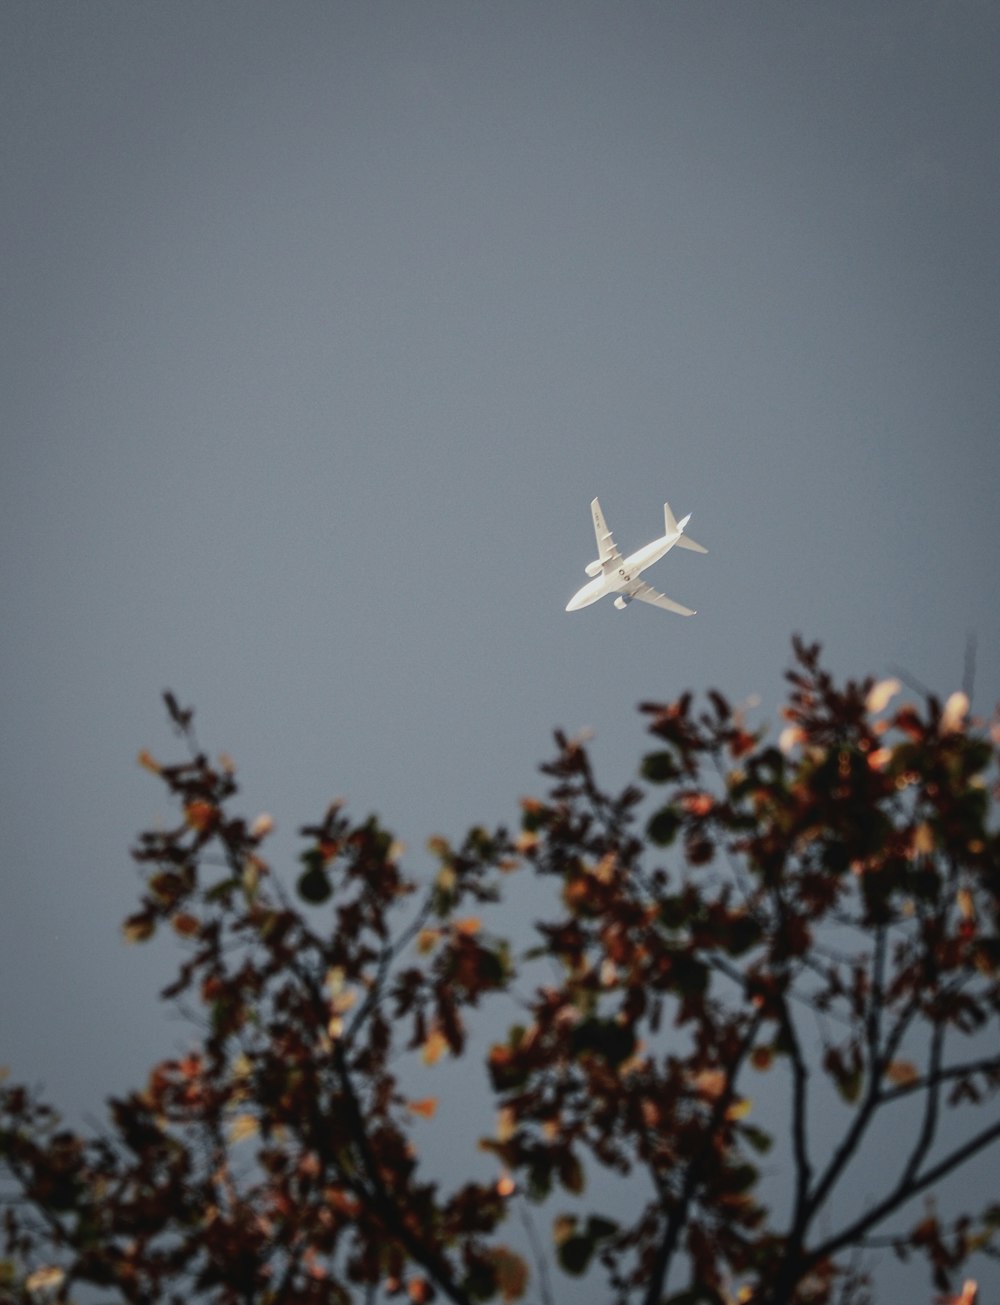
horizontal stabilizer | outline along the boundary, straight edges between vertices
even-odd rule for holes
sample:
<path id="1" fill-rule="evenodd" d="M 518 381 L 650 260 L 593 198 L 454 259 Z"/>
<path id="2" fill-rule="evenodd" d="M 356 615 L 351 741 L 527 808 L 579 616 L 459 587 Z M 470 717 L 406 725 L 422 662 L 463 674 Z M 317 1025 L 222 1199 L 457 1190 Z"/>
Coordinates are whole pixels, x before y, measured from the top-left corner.
<path id="1" fill-rule="evenodd" d="M 678 540 L 676 546 L 694 551 L 699 553 L 706 554 L 708 550 L 685 534 L 682 534 Z"/>

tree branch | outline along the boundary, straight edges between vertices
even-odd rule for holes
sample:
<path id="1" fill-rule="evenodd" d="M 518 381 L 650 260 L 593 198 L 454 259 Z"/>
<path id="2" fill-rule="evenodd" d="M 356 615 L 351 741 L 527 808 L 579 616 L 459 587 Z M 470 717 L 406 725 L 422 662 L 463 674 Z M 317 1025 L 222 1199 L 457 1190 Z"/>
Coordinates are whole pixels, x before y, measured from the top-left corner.
<path id="1" fill-rule="evenodd" d="M 977 1134 L 968 1142 L 957 1148 L 921 1176 L 915 1176 L 907 1182 L 900 1181 L 889 1195 L 861 1217 L 811 1251 L 806 1258 L 807 1267 L 833 1256 L 845 1247 L 860 1241 L 866 1232 L 918 1194 L 934 1184 L 1000 1138 L 1000 1121 Z"/>
<path id="2" fill-rule="evenodd" d="M 663 1237 L 657 1250 L 644 1299 L 644 1305 L 659 1305 L 670 1264 L 681 1234 L 688 1221 L 688 1212 L 702 1179 L 703 1165 L 711 1151 L 718 1131 L 732 1102 L 736 1080 L 759 1029 L 761 1018 L 759 1012 L 753 1018 L 738 1051 L 726 1073 L 725 1086 L 715 1103 L 698 1152 L 689 1163 L 686 1169 L 677 1201 L 668 1215 Z"/>

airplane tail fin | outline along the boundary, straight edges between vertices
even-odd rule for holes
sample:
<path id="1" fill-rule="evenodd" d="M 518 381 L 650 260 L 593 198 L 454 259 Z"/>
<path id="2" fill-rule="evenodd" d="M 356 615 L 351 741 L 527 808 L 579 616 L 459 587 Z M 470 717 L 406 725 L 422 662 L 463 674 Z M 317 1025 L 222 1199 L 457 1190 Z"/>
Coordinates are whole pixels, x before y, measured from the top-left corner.
<path id="1" fill-rule="evenodd" d="M 691 514 L 687 515 L 681 523 L 677 522 L 668 503 L 664 502 L 665 533 L 670 534 L 680 529 L 681 533 L 677 541 L 677 546 L 704 554 L 708 552 L 706 548 L 696 542 L 683 532 Z"/>

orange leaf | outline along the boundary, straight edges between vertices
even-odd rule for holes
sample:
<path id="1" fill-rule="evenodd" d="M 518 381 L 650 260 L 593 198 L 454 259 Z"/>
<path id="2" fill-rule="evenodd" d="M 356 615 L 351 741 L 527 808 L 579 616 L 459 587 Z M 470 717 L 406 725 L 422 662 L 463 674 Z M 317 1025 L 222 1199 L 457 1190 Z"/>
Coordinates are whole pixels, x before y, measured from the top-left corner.
<path id="1" fill-rule="evenodd" d="M 503 1302 L 508 1305 L 522 1297 L 526 1290 L 528 1279 L 527 1266 L 520 1256 L 502 1245 L 491 1249 L 489 1254 L 497 1272 L 497 1282 Z"/>
<path id="2" fill-rule="evenodd" d="M 423 1045 L 422 1056 L 424 1063 L 431 1065 L 436 1064 L 448 1049 L 448 1041 L 441 1030 L 435 1028 L 429 1034 Z"/>
<path id="3" fill-rule="evenodd" d="M 189 826 L 197 832 L 202 833 L 211 828 L 216 816 L 216 809 L 213 804 L 201 799 L 197 799 L 187 804 L 184 810 L 185 818 Z"/>
<path id="4" fill-rule="evenodd" d="M 972 893 L 966 888 L 962 888 L 957 891 L 956 899 L 959 912 L 963 920 L 969 921 L 975 919 L 975 908 Z"/>
<path id="5" fill-rule="evenodd" d="M 891 678 L 876 683 L 870 690 L 866 699 L 866 709 L 871 715 L 876 715 L 883 711 L 894 696 L 899 693 L 902 686 L 898 679 Z"/>
<path id="6" fill-rule="evenodd" d="M 938 1297 L 939 1305 L 976 1305 L 978 1298 L 978 1286 L 975 1280 L 969 1279 L 964 1282 L 960 1296 Z"/>
<path id="7" fill-rule="evenodd" d="M 716 1100 L 724 1093 L 726 1086 L 726 1076 L 724 1071 L 716 1069 L 706 1069 L 699 1072 L 694 1078 L 694 1085 L 699 1093 L 712 1101 Z"/>
<path id="8" fill-rule="evenodd" d="M 144 941 L 153 935 L 155 927 L 153 920 L 146 915 L 140 914 L 131 917 L 124 922 L 123 929 L 125 940 L 129 943 Z"/>
<path id="9" fill-rule="evenodd" d="M 359 1211 L 358 1201 L 351 1195 L 340 1188 L 329 1187 L 324 1190 L 324 1195 L 329 1206 L 340 1214 L 350 1219 L 356 1218 Z"/>
<path id="10" fill-rule="evenodd" d="M 200 1055 L 196 1053 L 191 1053 L 180 1060 L 177 1064 L 178 1069 L 185 1078 L 190 1079 L 196 1078 L 201 1074 L 202 1063 Z"/>
<path id="11" fill-rule="evenodd" d="M 904 1086 L 917 1081 L 920 1077 L 917 1069 L 911 1062 L 901 1060 L 892 1062 L 885 1068 L 885 1077 L 892 1083 L 898 1086 Z"/>
<path id="12" fill-rule="evenodd" d="M 433 1117 L 436 1112 L 438 1103 L 437 1098 L 431 1097 L 411 1101 L 407 1103 L 407 1108 L 410 1113 L 416 1116 L 429 1119 Z"/>
<path id="13" fill-rule="evenodd" d="M 230 1141 L 235 1144 L 245 1139 L 256 1135 L 259 1130 L 258 1122 L 255 1116 L 245 1113 L 234 1117 L 229 1126 L 228 1132 Z"/>
<path id="14" fill-rule="evenodd" d="M 940 727 L 942 735 L 961 731 L 970 705 L 968 696 L 962 691 L 956 691 L 949 696 L 942 712 Z"/>
<path id="15" fill-rule="evenodd" d="M 137 758 L 139 765 L 155 774 L 160 774 L 162 769 L 160 765 L 146 749 L 142 749 L 139 753 Z"/>
<path id="16" fill-rule="evenodd" d="M 57 1290 L 62 1284 L 65 1278 L 65 1272 L 59 1267 L 44 1267 L 36 1270 L 29 1275 L 25 1283 L 26 1290 L 31 1293 Z"/>
<path id="17" fill-rule="evenodd" d="M 497 1139 L 501 1142 L 506 1142 L 513 1136 L 517 1129 L 517 1114 L 510 1106 L 499 1109 L 497 1123 Z"/>
<path id="18" fill-rule="evenodd" d="M 681 803 L 684 810 L 690 814 L 697 816 L 705 816 L 713 809 L 714 800 L 709 793 L 695 793 L 684 796 Z"/>
<path id="19" fill-rule="evenodd" d="M 170 922 L 174 930 L 182 937 L 191 937 L 197 935 L 200 931 L 200 921 L 194 916 L 187 913 L 181 913 L 172 917 Z"/>
<path id="20" fill-rule="evenodd" d="M 252 838 L 259 840 L 267 836 L 275 828 L 275 823 L 272 817 L 268 814 L 262 813 L 255 818 L 250 827 L 249 833 Z"/>
<path id="21" fill-rule="evenodd" d="M 425 955 L 433 949 L 437 942 L 440 936 L 440 930 L 436 928 L 424 928 L 420 930 L 417 939 L 417 949 L 419 954 Z"/>

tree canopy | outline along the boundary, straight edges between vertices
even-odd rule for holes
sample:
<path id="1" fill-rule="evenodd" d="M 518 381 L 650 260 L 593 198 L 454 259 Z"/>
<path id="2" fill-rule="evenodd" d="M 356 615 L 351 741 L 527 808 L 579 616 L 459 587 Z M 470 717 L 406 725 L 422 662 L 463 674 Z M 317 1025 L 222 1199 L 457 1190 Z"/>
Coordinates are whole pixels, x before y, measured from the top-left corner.
<path id="1" fill-rule="evenodd" d="M 587 1275 L 604 1299 L 648 1305 L 857 1305 L 871 1298 L 866 1274 L 876 1253 L 927 1257 L 930 1291 L 952 1292 L 971 1256 L 995 1253 L 1000 1206 L 981 1202 L 943 1212 L 942 1184 L 1000 1141 L 1000 836 L 995 825 L 1000 727 L 970 719 L 967 696 L 902 701 L 898 681 L 834 682 L 815 647 L 797 641 L 780 732 L 753 725 L 719 693 L 642 706 L 654 744 L 636 782 L 612 793 L 599 786 L 586 746 L 559 733 L 545 796 L 523 800 L 517 830 L 473 828 L 457 843 L 432 838 L 433 873 L 407 874 L 403 849 L 375 817 L 355 823 L 337 803 L 304 829 L 300 872 L 288 883 L 263 859 L 272 821 L 239 814 L 234 764 L 199 749 L 190 711 L 164 696 L 188 755 L 173 765 L 140 755 L 180 808 L 175 826 L 141 833 L 133 854 L 143 870 L 143 897 L 123 929 L 137 944 L 166 929 L 182 943 L 178 973 L 162 994 L 192 1016 L 190 1051 L 155 1064 L 144 1087 L 109 1100 L 107 1124 L 87 1135 L 71 1130 L 36 1092 L 6 1080 L 0 1087 L 0 1198 L 4 1207 L 0 1299 L 69 1301 L 82 1284 L 96 1284 L 107 1301 L 293 1302 L 555 1300 L 557 1275 Z M 496 1125 L 456 1178 L 421 1163 L 419 1126 L 437 1102 L 410 1094 L 410 1061 L 457 1073 L 494 1102 Z M 551 908 L 526 937 L 505 937 L 490 924 L 499 897 L 516 893 L 526 873 L 551 883 Z M 613 1210 L 587 1199 L 601 1170 L 630 1185 Z M 478 1027 L 498 1031 L 478 1080 L 469 1064 Z M 905 1140 L 873 1168 L 864 1152 L 887 1128 Z M 865 1200 L 842 1199 L 862 1169 Z M 504 1036 L 493 1003 L 513 1020 Z"/>

